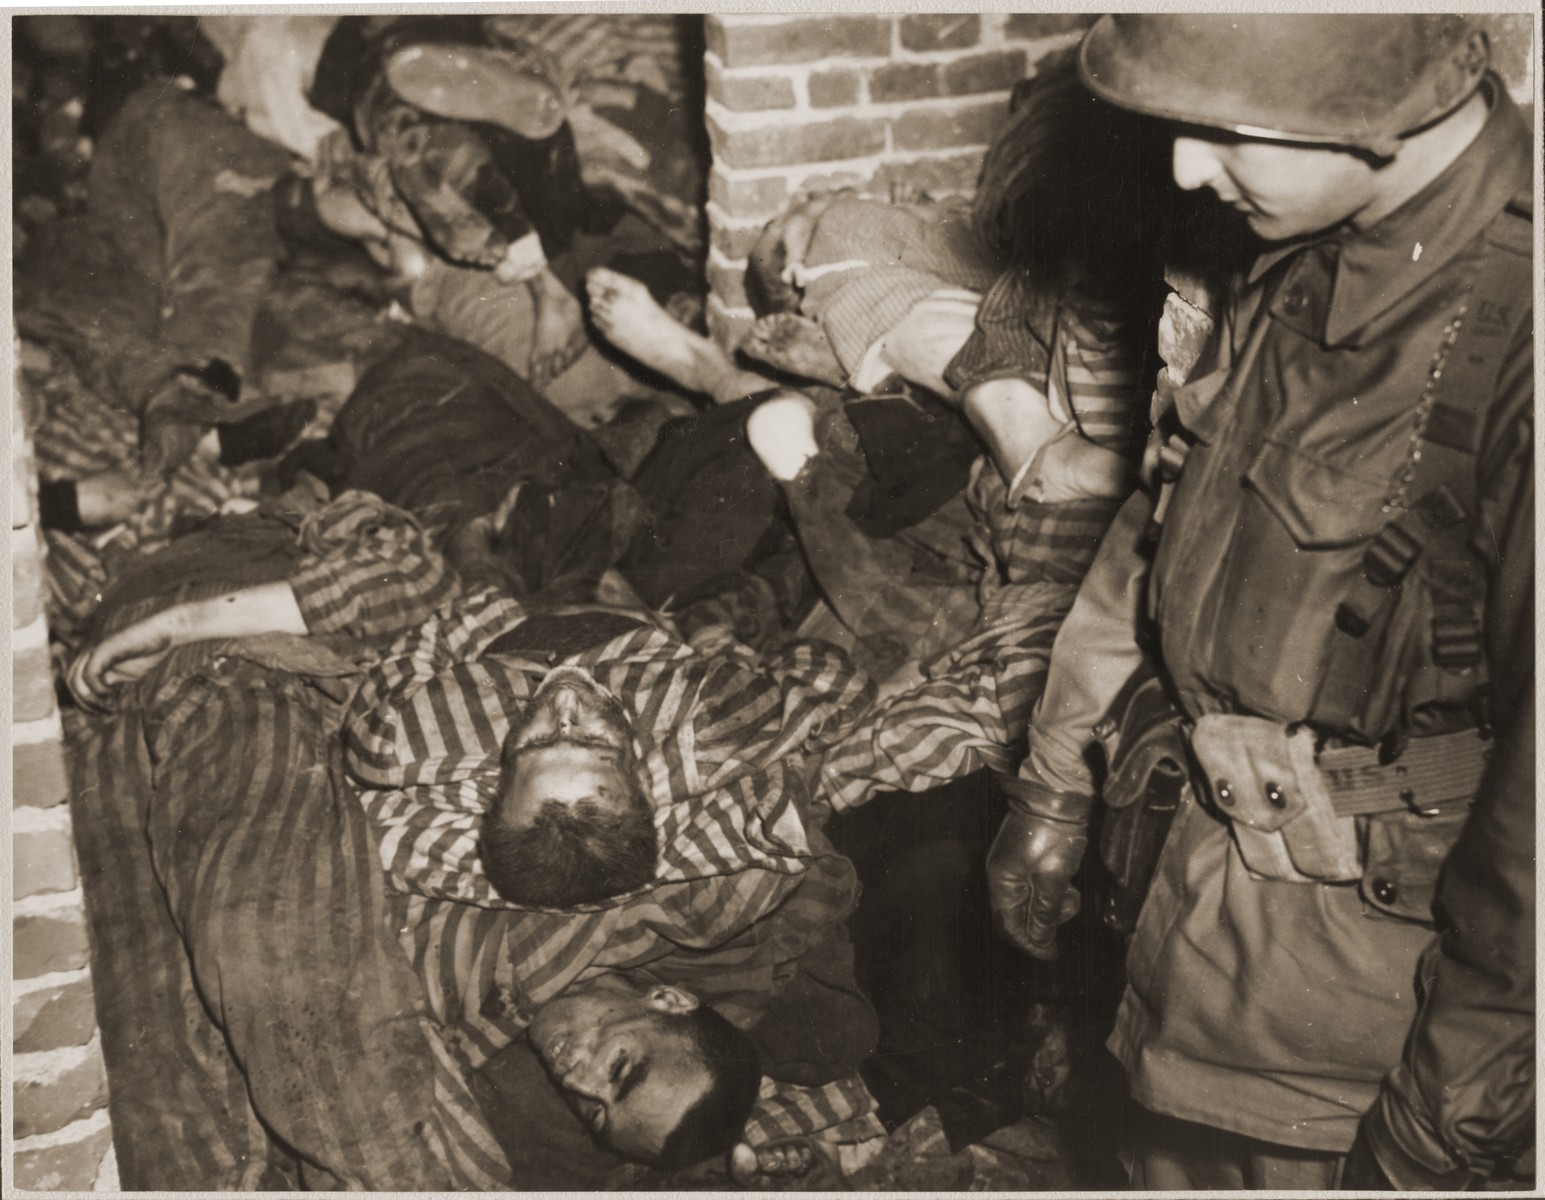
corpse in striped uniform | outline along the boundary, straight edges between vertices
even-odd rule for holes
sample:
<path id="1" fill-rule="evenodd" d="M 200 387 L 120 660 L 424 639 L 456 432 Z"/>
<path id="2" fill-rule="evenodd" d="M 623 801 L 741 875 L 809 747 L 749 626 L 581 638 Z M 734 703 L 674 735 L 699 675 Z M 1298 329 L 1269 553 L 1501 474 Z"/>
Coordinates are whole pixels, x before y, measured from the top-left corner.
<path id="1" fill-rule="evenodd" d="M 137 1189 L 245 1190 L 260 1186 L 491 1188 L 510 1184 L 510 1170 L 468 1085 L 467 1069 L 493 1037 L 525 1027 L 531 994 L 550 997 L 611 968 L 695 988 L 736 1021 L 752 1020 L 804 949 L 845 917 L 855 897 L 851 867 L 802 824 L 794 799 L 804 794 L 790 750 L 819 739 L 832 714 L 861 706 L 868 684 L 836 654 L 816 648 L 791 651 L 787 671 L 759 687 L 732 646 L 710 659 L 646 629 L 630 663 L 650 714 L 699 712 L 693 696 L 714 696 L 711 715 L 677 729 L 691 762 L 663 753 L 659 769 L 718 791 L 699 820 L 672 810 L 671 883 L 645 890 L 622 905 L 580 914 L 522 913 L 386 893 L 373 843 L 339 764 L 340 704 L 372 642 L 411 626 L 404 646 L 424 646 L 457 612 L 444 606 L 453 584 L 411 517 L 356 492 L 310 514 L 229 519 L 186 538 L 108 596 L 103 632 L 125 628 L 161 607 L 286 580 L 311 636 L 267 635 L 181 645 L 147 679 L 118 696 L 119 712 L 73 727 L 76 819 L 99 978 L 116 999 L 103 1033 L 124 1182 Z M 845 1124 L 848 1138 L 876 1133 L 867 1091 L 851 1076 L 819 1088 L 770 1087 L 744 1133 L 748 1140 Z M 400 666 L 373 675 L 374 695 L 411 675 Z M 494 614 L 525 624 L 517 605 L 486 595 Z M 696 659 L 661 691 L 673 658 Z M 464 1014 L 446 1000 L 472 996 Z M 531 984 L 516 988 L 515 963 Z"/>
<path id="2" fill-rule="evenodd" d="M 741 1027 L 755 1027 L 807 948 L 834 930 L 857 898 L 853 871 L 812 823 L 803 761 L 848 729 L 866 709 L 872 686 L 840 651 L 820 643 L 796 643 L 763 660 L 716 631 L 690 645 L 653 625 L 636 625 L 563 657 L 518 642 L 529 617 L 516 601 L 485 589 L 447 608 L 404 637 L 356 692 L 345 724 L 346 756 L 377 839 L 403 936 L 437 1020 L 454 1030 L 452 1040 L 469 1069 L 478 1068 L 522 1033 L 545 1003 L 610 973 L 687 988 Z M 659 833 L 660 859 L 654 880 L 626 895 L 557 912 L 517 907 L 496 893 L 478 859 L 478 832 L 499 778 L 500 751 L 513 717 L 558 663 L 584 668 L 621 703 L 630 717 L 637 756 Z M 788 1088 L 769 1088 L 745 1132 L 750 1142 L 867 1116 L 872 1101 L 855 1077 L 835 1080 L 819 1094 Z"/>
<path id="3" fill-rule="evenodd" d="M 149 676 L 119 693 L 115 711 L 92 717 L 75 708 L 66 712 L 74 818 L 98 995 L 112 998 L 99 1012 L 120 1178 L 128 1190 L 233 1190 L 321 1188 L 441 1190 L 495 1187 L 508 1180 L 508 1168 L 440 1038 L 395 936 L 368 828 L 345 782 L 338 728 L 358 659 L 445 600 L 455 584 L 410 517 L 355 492 L 308 516 L 227 518 L 179 541 L 121 581 L 104 599 L 99 629 L 109 635 L 173 604 L 287 579 L 311 634 L 197 642 L 173 649 Z"/>

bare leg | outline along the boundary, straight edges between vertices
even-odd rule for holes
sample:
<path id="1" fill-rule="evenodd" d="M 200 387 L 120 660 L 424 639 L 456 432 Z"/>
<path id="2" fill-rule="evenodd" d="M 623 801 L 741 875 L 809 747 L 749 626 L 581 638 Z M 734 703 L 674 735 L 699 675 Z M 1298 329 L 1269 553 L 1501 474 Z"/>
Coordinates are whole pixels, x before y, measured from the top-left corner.
<path id="1" fill-rule="evenodd" d="M 962 399 L 965 416 L 985 443 L 994 465 L 1005 482 L 1012 482 L 1018 471 L 1061 431 L 1066 422 L 1055 415 L 1047 398 L 1025 380 L 1014 378 L 986 380 L 967 389 Z"/>
<path id="2" fill-rule="evenodd" d="M 755 453 L 774 478 L 784 482 L 792 482 L 819 451 L 814 432 L 815 405 L 799 392 L 783 391 L 759 405 L 747 420 L 747 437 Z"/>
<path id="3" fill-rule="evenodd" d="M 590 270 L 586 280 L 591 313 L 597 327 L 614 346 L 688 390 L 708 394 L 717 403 L 727 403 L 767 388 L 769 381 L 762 376 L 738 368 L 729 354 L 712 341 L 682 326 L 660 306 L 641 282 L 602 267 Z"/>

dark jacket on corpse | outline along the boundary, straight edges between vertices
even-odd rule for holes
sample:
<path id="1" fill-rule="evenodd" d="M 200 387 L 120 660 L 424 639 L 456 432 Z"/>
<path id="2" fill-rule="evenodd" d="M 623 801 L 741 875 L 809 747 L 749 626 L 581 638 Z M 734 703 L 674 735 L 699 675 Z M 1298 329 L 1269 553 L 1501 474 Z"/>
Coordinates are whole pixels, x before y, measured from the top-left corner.
<path id="1" fill-rule="evenodd" d="M 252 323 L 282 254 L 271 194 L 273 181 L 290 168 L 284 150 L 256 136 L 216 105 L 165 80 L 150 85 L 130 97 L 95 146 L 85 216 L 56 223 L 30 246 L 16 269 L 16 323 L 25 336 L 62 350 L 75 364 L 88 387 L 116 407 L 143 418 L 156 398 L 166 402 L 163 415 L 172 425 L 228 423 L 247 418 L 271 402 L 238 386 L 249 373 Z M 141 433 L 147 461 L 172 469 L 185 459 L 201 432 L 156 428 Z M 202 388 L 168 388 L 179 374 L 202 381 Z"/>
<path id="2" fill-rule="evenodd" d="M 616 476 L 595 442 L 504 363 L 465 342 L 406 326 L 397 347 L 362 376 L 323 443 L 310 443 L 293 454 L 289 466 L 308 470 L 336 489 L 361 488 L 411 512 L 431 530 L 463 576 L 496 581 L 520 596 L 577 600 L 620 555 L 644 521 L 644 505 L 631 486 Z M 511 519 L 477 562 L 468 561 L 455 534 L 470 520 L 491 514 L 515 485 L 524 487 Z"/>

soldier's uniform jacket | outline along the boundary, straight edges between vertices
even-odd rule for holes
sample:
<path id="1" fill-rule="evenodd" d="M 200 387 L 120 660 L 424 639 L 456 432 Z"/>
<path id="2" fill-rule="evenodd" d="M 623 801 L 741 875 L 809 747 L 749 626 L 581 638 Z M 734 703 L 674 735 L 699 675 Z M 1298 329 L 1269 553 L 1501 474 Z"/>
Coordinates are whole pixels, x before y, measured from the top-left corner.
<path id="1" fill-rule="evenodd" d="M 1133 502 L 1114 527 L 1063 631 L 1024 773 L 1054 786 L 1089 789 L 1087 770 L 1071 756 L 1141 656 L 1134 643 L 1137 612 L 1146 604 L 1166 678 L 1188 721 L 1242 715 L 1313 732 L 1322 748 L 1381 745 L 1391 754 L 1491 719 L 1506 724 L 1533 683 L 1533 316 L 1526 287 L 1511 306 L 1476 284 L 1484 256 L 1529 255 L 1530 139 L 1519 113 L 1493 76 L 1490 118 L 1474 142 L 1427 188 L 1367 231 L 1342 230 L 1263 255 L 1224 316 L 1214 356 L 1175 397 L 1189 450 L 1167 503 L 1150 570 L 1142 554 L 1143 503 Z M 1130 948 L 1127 989 L 1110 1045 L 1127 1067 L 1134 1097 L 1151 1109 L 1276 1143 L 1343 1153 L 1376 1100 L 1379 1148 L 1405 1187 L 1458 1181 L 1507 1161 L 1533 1139 L 1533 858 L 1448 854 L 1463 827 L 1509 825 L 1532 837 L 1532 784 L 1494 789 L 1467 811 L 1471 790 L 1431 818 L 1409 811 L 1357 817 L 1352 856 L 1359 873 L 1313 883 L 1261 876 L 1207 788 L 1194 788 L 1180 808 Z M 1489 394 L 1466 399 L 1479 421 L 1462 535 L 1408 555 L 1392 585 L 1368 588 L 1369 547 L 1422 498 L 1434 368 L 1456 369 L 1443 355 L 1461 317 L 1472 326 L 1453 352 L 1480 354 L 1478 338 L 1502 339 L 1486 356 Z M 1433 646 L 1443 630 L 1463 644 L 1468 622 L 1474 653 Z M 1436 889 L 1441 949 L 1432 918 L 1435 880 L 1445 854 L 1451 865 Z"/>

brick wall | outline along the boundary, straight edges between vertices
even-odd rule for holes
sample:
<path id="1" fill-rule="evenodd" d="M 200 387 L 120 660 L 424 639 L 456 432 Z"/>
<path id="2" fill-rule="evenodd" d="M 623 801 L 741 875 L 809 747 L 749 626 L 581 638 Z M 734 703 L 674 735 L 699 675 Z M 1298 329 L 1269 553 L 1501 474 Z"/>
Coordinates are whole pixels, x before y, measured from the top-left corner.
<path id="1" fill-rule="evenodd" d="M 98 1039 L 82 895 L 74 855 L 60 722 L 50 674 L 42 585 L 43 550 L 35 522 L 35 473 L 18 387 L 10 388 L 13 449 L 10 493 L 12 577 L 12 673 L 11 802 L 13 931 L 12 954 L 12 1161 L 6 1178 L 11 1188 L 47 1190 L 118 1190 L 107 1110 L 107 1083 Z"/>
<path id="2" fill-rule="evenodd" d="M 706 17 L 706 118 L 714 160 L 709 182 L 709 328 L 722 345 L 734 345 L 752 319 L 743 284 L 746 254 L 763 226 L 800 190 L 819 191 L 848 186 L 887 193 L 892 182 L 911 184 L 937 197 L 973 192 L 983 152 L 1005 110 L 1008 91 L 1049 53 L 1072 46 L 1093 18 L 1074 14 L 953 14 L 782 16 L 719 15 Z"/>

